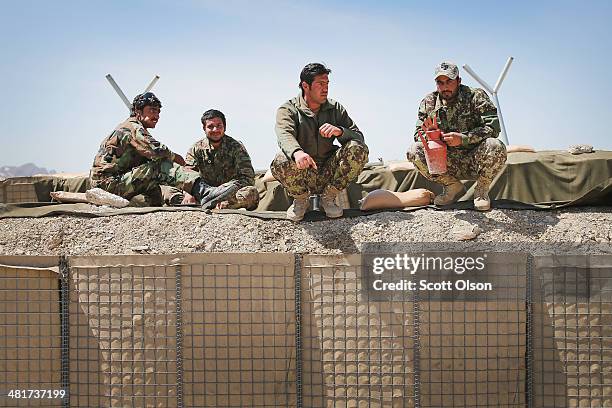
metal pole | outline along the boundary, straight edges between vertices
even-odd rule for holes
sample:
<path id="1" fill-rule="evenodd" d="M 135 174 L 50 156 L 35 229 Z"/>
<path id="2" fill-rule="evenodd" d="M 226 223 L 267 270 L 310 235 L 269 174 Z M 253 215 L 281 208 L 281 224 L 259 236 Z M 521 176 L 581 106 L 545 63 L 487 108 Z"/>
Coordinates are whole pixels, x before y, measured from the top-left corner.
<path id="1" fill-rule="evenodd" d="M 160 77 L 157 75 L 155 75 L 155 76 L 148 86 L 145 89 L 143 93 L 149 92 L 153 87 L 159 79 Z"/>
<path id="2" fill-rule="evenodd" d="M 481 78 L 466 64 L 462 66 L 478 83 L 490 93 L 493 94 L 494 92 L 493 90 L 488 83 Z"/>
<path id="3" fill-rule="evenodd" d="M 492 95 L 497 109 L 497 113 L 499 118 L 501 130 L 501 134 L 500 136 L 502 140 L 506 146 L 509 144 L 506 130 L 503 118 L 497 93 L 493 93 Z"/>
<path id="4" fill-rule="evenodd" d="M 493 93 L 497 93 L 502 83 L 505 78 L 508 71 L 512 62 L 513 62 L 513 57 L 509 57 L 493 89 Z"/>
<path id="5" fill-rule="evenodd" d="M 131 109 L 132 105 L 129 101 L 128 99 L 110 74 L 107 74 L 106 77 L 110 84 L 122 100 L 127 108 L 131 113 Z"/>

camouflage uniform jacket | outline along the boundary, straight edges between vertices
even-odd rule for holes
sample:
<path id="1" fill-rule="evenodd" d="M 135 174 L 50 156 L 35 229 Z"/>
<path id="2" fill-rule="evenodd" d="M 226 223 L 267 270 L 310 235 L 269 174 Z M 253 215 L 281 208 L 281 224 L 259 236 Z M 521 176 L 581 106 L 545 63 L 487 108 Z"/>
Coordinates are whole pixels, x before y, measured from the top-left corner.
<path id="1" fill-rule="evenodd" d="M 464 135 L 460 148 L 471 148 L 488 138 L 496 138 L 500 132 L 500 127 L 496 108 L 484 90 L 477 88 L 471 88 L 461 84 L 458 93 L 455 99 L 445 106 L 437 91 L 427 95 L 420 103 L 414 137 L 414 141 L 421 141 L 417 133 L 426 118 L 436 115 L 440 129 L 444 132 L 458 132 Z"/>
<path id="2" fill-rule="evenodd" d="M 151 160 L 164 159 L 174 160 L 174 153 L 169 150 L 166 146 L 154 139 L 138 120 L 134 117 L 130 117 L 125 121 L 118 125 L 110 135 L 104 139 L 96 156 L 90 173 L 92 180 L 101 180 L 110 177 L 116 177 L 128 172 L 137 167 Z"/>
<path id="3" fill-rule="evenodd" d="M 255 174 L 250 157 L 243 144 L 236 140 L 226 134 L 221 140 L 221 145 L 217 148 L 213 148 L 206 137 L 195 143 L 189 150 L 185 158 L 188 168 L 199 172 L 203 180 L 214 187 L 234 180 L 239 188 L 254 185 L 254 178 Z"/>
<path id="4" fill-rule="evenodd" d="M 275 129 L 279 146 L 283 152 L 289 159 L 293 160 L 293 155 L 297 150 L 302 150 L 311 156 L 318 163 L 322 163 L 331 157 L 338 148 L 333 142 L 335 138 L 343 145 L 352 140 L 364 143 L 364 138 L 362 133 L 347 113 L 344 107 L 339 103 L 329 99 L 322 105 L 316 114 L 309 109 L 303 97 L 300 95 L 284 103 L 277 111 Z M 344 131 L 340 137 L 324 138 L 319 133 L 319 127 L 326 123 L 339 127 Z"/>

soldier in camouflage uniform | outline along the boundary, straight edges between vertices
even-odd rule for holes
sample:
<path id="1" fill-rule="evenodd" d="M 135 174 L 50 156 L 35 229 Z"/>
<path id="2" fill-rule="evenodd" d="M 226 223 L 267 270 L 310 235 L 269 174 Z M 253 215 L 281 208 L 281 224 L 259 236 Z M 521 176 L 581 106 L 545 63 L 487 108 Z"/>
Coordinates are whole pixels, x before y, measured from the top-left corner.
<path id="1" fill-rule="evenodd" d="M 203 206 L 220 197 L 224 191 L 212 189 L 202 181 L 198 173 L 185 167 L 185 160 L 152 137 L 147 129 L 155 127 L 158 121 L 162 103 L 152 92 L 136 96 L 133 102 L 131 115 L 127 120 L 118 125 L 112 133 L 104 139 L 96 156 L 90 174 L 91 185 L 128 199 L 140 194 L 146 195 L 152 205 L 161 205 L 161 184 L 174 186 L 190 192 Z"/>
<path id="2" fill-rule="evenodd" d="M 435 205 L 446 205 L 454 203 L 465 191 L 460 179 L 476 180 L 474 195 L 474 208 L 483 211 L 490 209 L 489 188 L 493 179 L 502 169 L 506 160 L 506 147 L 497 137 L 500 131 L 497 109 L 483 89 L 471 88 L 461 84 L 458 67 L 453 63 L 443 62 L 435 69 L 435 76 L 437 91 L 427 95 L 420 104 L 414 137 L 415 143 L 407 153 L 408 159 L 414 163 L 418 171 L 429 180 L 444 185 L 444 192 L 434 198 Z M 447 145 L 447 173 L 440 175 L 433 175 L 429 173 L 426 162 L 424 148 L 418 136 L 418 131 L 431 126 L 435 116 L 444 140 Z"/>
<path id="3" fill-rule="evenodd" d="M 330 70 L 320 63 L 313 63 L 305 66 L 300 75 L 301 94 L 282 105 L 277 112 L 275 129 L 281 152 L 277 154 L 271 165 L 271 172 L 294 200 L 287 212 L 287 218 L 296 221 L 302 220 L 309 205 L 309 194 L 321 194 L 321 205 L 329 218 L 341 217 L 344 211 L 336 205 L 335 198 L 341 190 L 345 189 L 349 182 L 357 177 L 361 172 L 368 159 L 368 149 L 364 142 L 363 135 L 341 104 L 327 98 Z M 334 145 L 336 139 L 342 147 Z"/>
<path id="4" fill-rule="evenodd" d="M 206 137 L 196 142 L 189 150 L 186 156 L 187 168 L 197 171 L 205 182 L 212 186 L 221 186 L 230 188 L 231 194 L 224 200 L 217 204 L 216 208 L 245 208 L 252 211 L 257 207 L 259 200 L 259 195 L 254 183 L 254 171 L 250 157 L 243 144 L 225 133 L 226 125 L 226 119 L 224 114 L 217 110 L 212 109 L 204 112 L 201 120 Z M 175 193 L 171 200 L 180 201 L 184 199 L 182 193 Z"/>

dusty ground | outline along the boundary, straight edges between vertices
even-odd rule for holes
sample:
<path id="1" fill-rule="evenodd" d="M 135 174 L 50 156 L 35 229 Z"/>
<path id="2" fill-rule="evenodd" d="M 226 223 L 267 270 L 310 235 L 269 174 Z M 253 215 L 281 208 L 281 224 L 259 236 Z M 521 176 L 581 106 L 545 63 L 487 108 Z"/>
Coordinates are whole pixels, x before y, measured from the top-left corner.
<path id="1" fill-rule="evenodd" d="M 421 210 L 413 212 L 389 212 L 348 219 L 297 223 L 278 220 L 266 220 L 231 214 L 207 214 L 200 212 L 161 212 L 142 215 L 128 215 L 97 218 L 66 216 L 44 218 L 0 219 L 0 255 L 87 255 L 148 253 L 157 254 L 188 252 L 285 252 L 326 254 L 357 253 L 364 242 L 457 242 L 460 236 L 477 226 L 482 232 L 475 238 L 463 244 L 472 249 L 495 249 L 502 242 L 506 248 L 534 253 L 574 251 L 578 253 L 612 253 L 612 207 L 587 207 L 553 211 L 496 210 L 486 213 L 460 210 L 448 211 Z"/>

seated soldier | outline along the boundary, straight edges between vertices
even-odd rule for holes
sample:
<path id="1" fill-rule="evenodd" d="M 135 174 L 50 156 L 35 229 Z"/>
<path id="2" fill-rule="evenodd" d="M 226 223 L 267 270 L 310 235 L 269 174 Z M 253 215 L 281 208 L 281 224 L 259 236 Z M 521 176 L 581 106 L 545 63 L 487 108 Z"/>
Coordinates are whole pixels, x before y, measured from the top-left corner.
<path id="1" fill-rule="evenodd" d="M 96 156 L 90 174 L 91 186 L 100 188 L 129 200 L 137 195 L 142 194 L 153 200 L 154 204 L 161 205 L 161 196 L 160 185 L 171 185 L 190 192 L 203 208 L 210 208 L 225 198 L 228 189 L 219 188 L 214 189 L 202 181 L 198 173 L 185 167 L 185 160 L 152 137 L 147 129 L 155 127 L 158 121 L 162 103 L 152 92 L 136 95 L 133 102 L 131 115 L 127 120 L 119 124 L 111 134 L 104 139 Z"/>
<path id="2" fill-rule="evenodd" d="M 500 131 L 499 121 L 496 108 L 483 89 L 469 87 L 461 84 L 458 67 L 454 63 L 443 62 L 436 67 L 435 76 L 437 91 L 429 94 L 421 101 L 414 136 L 415 143 L 407 153 L 408 158 L 422 175 L 429 180 L 444 186 L 443 193 L 435 197 L 434 204 L 442 206 L 451 204 L 460 198 L 465 190 L 461 179 L 476 180 L 474 195 L 474 208 L 482 212 L 490 209 L 489 189 L 493 179 L 503 168 L 506 160 L 506 146 L 497 138 Z M 419 131 L 436 128 L 438 124 L 447 147 L 447 172 L 443 174 L 430 174 L 427 166 L 423 145 L 418 136 Z"/>
<path id="3" fill-rule="evenodd" d="M 205 137 L 195 143 L 189 150 L 186 157 L 187 168 L 199 172 L 202 180 L 211 186 L 218 186 L 222 188 L 228 188 L 230 192 L 225 199 L 219 202 L 215 207 L 220 209 L 227 208 L 232 209 L 245 208 L 252 211 L 257 207 L 259 200 L 259 194 L 254 185 L 254 170 L 252 166 L 250 157 L 243 144 L 225 133 L 226 125 L 226 119 L 224 114 L 217 110 L 212 109 L 205 111 L 201 119 Z M 189 202 L 189 197 L 184 198 L 182 193 L 175 190 L 170 198 L 171 202 Z"/>
<path id="4" fill-rule="evenodd" d="M 294 221 L 302 220 L 309 206 L 309 194 L 321 194 L 321 205 L 329 218 L 341 217 L 344 211 L 336 205 L 335 200 L 339 192 L 345 189 L 350 181 L 356 178 L 361 172 L 368 159 L 368 149 L 364 142 L 363 135 L 341 104 L 327 98 L 329 82 L 328 74 L 332 71 L 319 63 L 312 63 L 305 66 L 301 72 L 299 85 L 301 92 L 298 96 L 284 103 L 277 111 L 275 130 L 281 152 L 277 154 L 271 165 L 271 172 L 293 199 L 293 203 L 287 211 L 287 218 Z M 335 140 L 342 146 L 334 145 Z"/>

